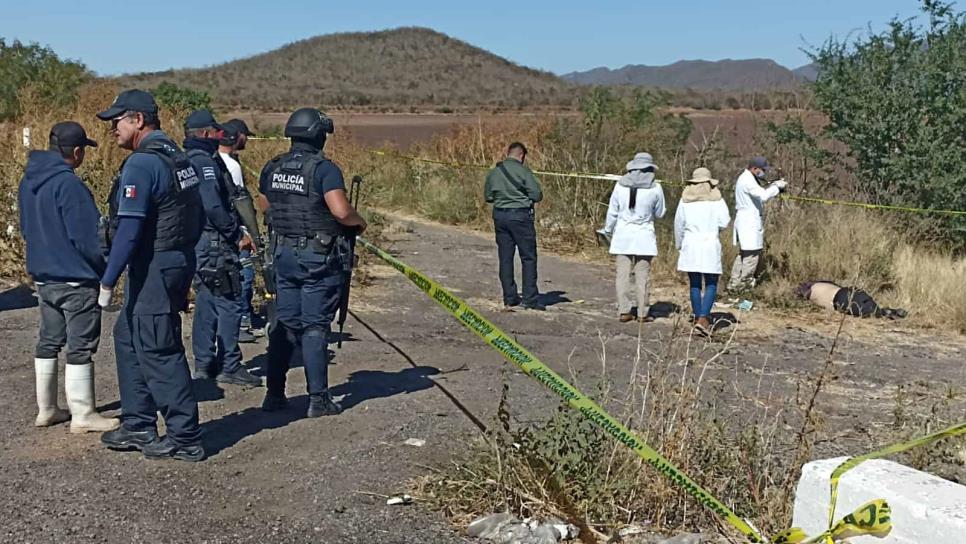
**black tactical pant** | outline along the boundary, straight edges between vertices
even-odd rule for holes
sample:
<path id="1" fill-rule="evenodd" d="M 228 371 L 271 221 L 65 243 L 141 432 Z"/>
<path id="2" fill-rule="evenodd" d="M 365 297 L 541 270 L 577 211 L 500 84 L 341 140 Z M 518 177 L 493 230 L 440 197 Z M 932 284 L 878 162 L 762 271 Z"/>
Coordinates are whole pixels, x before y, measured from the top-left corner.
<path id="1" fill-rule="evenodd" d="M 518 302 L 520 297 L 514 277 L 514 253 L 519 252 L 522 268 L 523 295 L 522 300 L 524 305 L 536 304 L 538 300 L 537 273 L 537 250 L 533 211 L 527 208 L 494 208 L 493 214 L 496 242 L 498 247 L 499 265 L 499 276 L 502 288 L 504 303 L 509 305 Z"/>

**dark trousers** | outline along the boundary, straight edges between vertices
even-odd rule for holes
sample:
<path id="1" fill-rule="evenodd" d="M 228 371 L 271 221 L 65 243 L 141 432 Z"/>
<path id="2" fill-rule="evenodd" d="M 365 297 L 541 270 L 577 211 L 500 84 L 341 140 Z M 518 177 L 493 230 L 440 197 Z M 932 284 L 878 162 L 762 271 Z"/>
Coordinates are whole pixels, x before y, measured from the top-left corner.
<path id="1" fill-rule="evenodd" d="M 241 369 L 242 357 L 238 342 L 241 319 L 241 296 L 216 295 L 206 286 L 198 281 L 196 285 L 196 294 L 194 316 L 192 328 L 192 346 L 196 369 L 215 373 L 222 372 L 232 373 Z"/>
<path id="2" fill-rule="evenodd" d="M 86 364 L 92 362 L 92 356 L 98 348 L 101 330 L 101 307 L 97 304 L 98 290 L 97 285 L 86 285 L 74 286 L 64 283 L 48 283 L 37 287 L 40 311 L 40 325 L 35 357 L 43 359 L 56 359 L 62 348 L 66 345 L 68 349 L 66 359 L 67 364 Z"/>
<path id="3" fill-rule="evenodd" d="M 493 214 L 495 233 L 499 259 L 499 275 L 505 304 L 512 304 L 518 302 L 520 297 L 514 277 L 514 253 L 519 252 L 522 268 L 523 296 L 522 300 L 524 304 L 536 304 L 538 300 L 537 273 L 537 251 L 533 212 L 526 208 L 495 208 Z"/>
<path id="4" fill-rule="evenodd" d="M 192 392 L 190 375 L 182 341 L 181 319 L 179 313 L 159 314 L 134 314 L 126 307 L 116 322 L 114 336 L 119 386 L 122 406 L 121 421 L 126 428 L 136 431 L 155 428 L 159 410 L 164 417 L 168 436 L 175 442 L 182 445 L 197 444 L 201 438 L 197 403 Z"/>
<path id="5" fill-rule="evenodd" d="M 337 308 L 343 279 L 342 265 L 332 253 L 322 254 L 310 248 L 301 249 L 279 244 L 274 253 L 276 270 L 276 314 L 277 324 L 270 331 L 266 383 L 269 394 L 279 395 L 284 394 L 287 371 L 293 363 L 303 365 L 309 394 L 320 394 L 328 390 L 328 345 L 327 336 Z"/>

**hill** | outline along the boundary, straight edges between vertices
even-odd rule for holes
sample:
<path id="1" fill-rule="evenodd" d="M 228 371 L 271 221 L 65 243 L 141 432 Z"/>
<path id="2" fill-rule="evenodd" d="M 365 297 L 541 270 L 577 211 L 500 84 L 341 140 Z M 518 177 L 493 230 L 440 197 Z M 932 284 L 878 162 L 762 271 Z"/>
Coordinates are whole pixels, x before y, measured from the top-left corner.
<path id="1" fill-rule="evenodd" d="M 265 53 L 206 68 L 172 70 L 121 76 L 123 84 L 153 88 L 164 81 L 209 92 L 217 106 L 232 108 L 287 109 L 298 105 L 339 106 L 467 106 L 524 107 L 534 105 L 569 105 L 577 95 L 571 85 L 552 74 L 524 67 L 484 50 L 430 29 L 409 27 L 385 31 L 331 34 L 295 42 Z"/>
<path id="2" fill-rule="evenodd" d="M 671 89 L 716 90 L 735 91 L 781 89 L 788 89 L 798 87 L 802 80 L 797 74 L 769 59 L 705 61 L 701 60 L 682 61 L 663 66 L 630 65 L 614 70 L 602 67 L 583 72 L 573 72 L 562 76 L 563 79 L 582 85 L 638 85 Z"/>
<path id="3" fill-rule="evenodd" d="M 810 82 L 814 82 L 818 77 L 819 71 L 818 66 L 814 63 L 809 63 L 798 68 L 792 71 L 801 79 Z"/>

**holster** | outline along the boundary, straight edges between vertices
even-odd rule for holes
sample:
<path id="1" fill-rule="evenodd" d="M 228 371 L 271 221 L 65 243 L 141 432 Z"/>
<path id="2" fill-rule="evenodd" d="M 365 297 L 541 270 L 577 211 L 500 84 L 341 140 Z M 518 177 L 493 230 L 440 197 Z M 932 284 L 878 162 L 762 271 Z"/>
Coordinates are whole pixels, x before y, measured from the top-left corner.
<path id="1" fill-rule="evenodd" d="M 203 267 L 198 270 L 198 275 L 201 282 L 216 296 L 234 297 L 241 293 L 241 275 L 239 270 L 234 267 L 229 268 L 225 267 L 218 268 L 210 267 Z"/>

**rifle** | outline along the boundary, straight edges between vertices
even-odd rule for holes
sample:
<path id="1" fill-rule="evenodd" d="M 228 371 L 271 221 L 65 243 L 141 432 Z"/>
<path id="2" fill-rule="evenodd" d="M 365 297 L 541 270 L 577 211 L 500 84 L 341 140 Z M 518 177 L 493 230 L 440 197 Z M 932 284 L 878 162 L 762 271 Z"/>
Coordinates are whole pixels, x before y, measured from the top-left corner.
<path id="1" fill-rule="evenodd" d="M 257 250 L 252 252 L 250 256 L 241 258 L 240 263 L 242 267 L 260 269 L 264 284 L 264 297 L 266 300 L 266 310 L 269 329 L 275 326 L 275 304 L 274 297 L 276 290 L 273 249 L 271 242 L 271 228 L 270 225 L 268 234 L 260 239 Z"/>
<path id="2" fill-rule="evenodd" d="M 342 260 L 345 277 L 340 293 L 338 326 L 340 335 L 336 346 L 341 350 L 342 344 L 344 324 L 347 318 L 351 286 L 351 278 L 352 270 L 355 264 L 355 255 L 356 233 L 354 227 L 347 237 L 347 241 Z M 360 175 L 354 175 L 350 186 L 349 199 L 353 209 L 357 209 L 361 191 L 361 185 L 363 180 Z"/>

